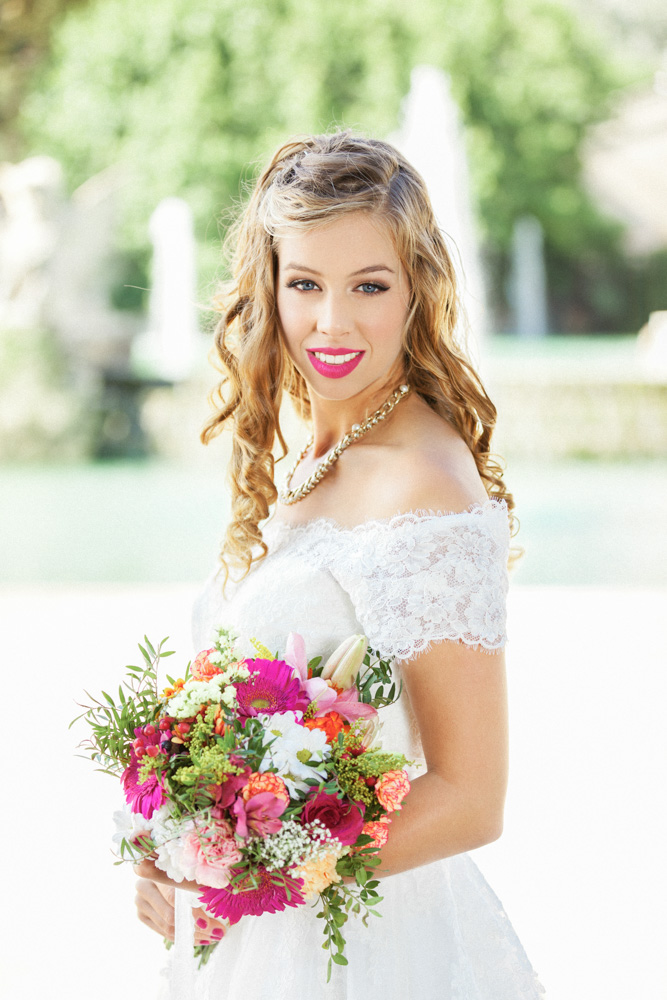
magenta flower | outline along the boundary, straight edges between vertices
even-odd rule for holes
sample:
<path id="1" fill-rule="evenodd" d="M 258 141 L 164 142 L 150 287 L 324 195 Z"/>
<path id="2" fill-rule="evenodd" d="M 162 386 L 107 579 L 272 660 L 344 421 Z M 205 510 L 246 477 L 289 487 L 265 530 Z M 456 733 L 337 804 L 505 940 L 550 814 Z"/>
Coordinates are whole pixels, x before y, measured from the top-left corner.
<path id="1" fill-rule="evenodd" d="M 352 802 L 324 792 L 317 792 L 307 800 L 299 820 L 304 824 L 317 820 L 330 830 L 331 835 L 337 838 L 341 844 L 347 846 L 355 843 L 361 831 L 363 824 L 364 807 L 362 803 Z"/>
<path id="2" fill-rule="evenodd" d="M 268 872 L 260 866 L 255 873 L 247 873 L 240 882 L 221 889 L 209 888 L 198 899 L 212 915 L 220 919 L 229 919 L 232 924 L 238 922 L 244 915 L 260 915 L 266 912 L 274 913 L 282 911 L 288 906 L 296 907 L 305 903 L 301 890 L 304 882 L 300 879 L 295 879 L 278 872 Z"/>
<path id="3" fill-rule="evenodd" d="M 219 819 L 223 817 L 225 809 L 229 808 L 235 800 L 238 792 L 247 782 L 252 770 L 241 758 L 232 754 L 229 759 L 232 764 L 242 769 L 241 774 L 227 774 L 221 785 L 207 785 L 207 791 L 213 800 L 214 808 L 213 813 L 214 817 Z"/>
<path id="4" fill-rule="evenodd" d="M 287 808 L 288 802 L 270 792 L 261 792 L 245 801 L 240 796 L 235 802 L 231 810 L 237 821 L 235 833 L 243 839 L 250 834 L 263 837 L 276 832 L 281 828 L 282 823 L 278 818 Z"/>
<path id="5" fill-rule="evenodd" d="M 154 812 L 161 807 L 166 800 L 167 796 L 161 777 L 155 771 L 151 771 L 143 783 L 139 783 L 139 771 L 141 766 L 135 753 L 131 750 L 131 763 L 125 770 L 121 778 L 126 800 L 130 805 L 132 812 L 142 814 L 146 819 L 150 819 Z"/>
<path id="6" fill-rule="evenodd" d="M 297 710 L 306 707 L 300 694 L 300 683 L 289 664 L 283 661 L 256 659 L 244 661 L 252 673 L 248 681 L 235 683 L 238 706 L 238 713 L 241 718 L 256 716 L 262 713 L 271 714 Z"/>

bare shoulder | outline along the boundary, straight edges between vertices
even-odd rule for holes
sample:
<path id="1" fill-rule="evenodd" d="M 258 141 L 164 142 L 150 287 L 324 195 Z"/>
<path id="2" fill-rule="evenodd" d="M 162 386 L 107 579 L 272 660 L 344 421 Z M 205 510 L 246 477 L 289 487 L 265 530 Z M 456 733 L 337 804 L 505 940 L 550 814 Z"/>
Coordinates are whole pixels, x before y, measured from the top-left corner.
<path id="1" fill-rule="evenodd" d="M 367 517 L 386 517 L 401 512 L 420 509 L 458 512 L 487 499 L 487 494 L 470 450 L 454 427 L 420 400 L 409 412 L 386 440 L 366 449 L 364 496 Z"/>

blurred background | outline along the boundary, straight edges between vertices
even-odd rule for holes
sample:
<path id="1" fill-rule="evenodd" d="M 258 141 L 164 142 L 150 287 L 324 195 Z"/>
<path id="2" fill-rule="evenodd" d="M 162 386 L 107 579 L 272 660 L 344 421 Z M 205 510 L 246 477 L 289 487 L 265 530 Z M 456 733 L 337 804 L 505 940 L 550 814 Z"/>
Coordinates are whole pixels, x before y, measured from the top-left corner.
<path id="1" fill-rule="evenodd" d="M 16 912 L 0 966 L 9 997 L 40 997 L 57 969 L 70 998 L 111 997 L 128 986 L 152 997 L 162 959 L 162 944 L 132 916 L 133 873 L 112 866 L 109 813 L 119 804 L 115 787 L 71 755 L 78 731 L 65 731 L 82 691 L 111 684 L 145 632 L 156 642 L 168 633 L 184 664 L 190 656 L 189 606 L 214 562 L 228 512 L 225 436 L 206 450 L 197 439 L 217 376 L 208 361 L 215 315 L 210 306 L 225 271 L 221 240 L 265 158 L 290 135 L 347 126 L 396 143 L 423 173 L 456 260 L 470 323 L 470 348 L 500 414 L 495 447 L 505 458 L 526 552 L 512 578 L 509 654 L 513 760 L 505 835 L 476 853 L 553 998 L 576 1000 L 667 997 L 663 798 L 667 531 L 667 20 L 661 0 L 368 0 L 363 5 L 337 0 L 1 0 L 0 5 L 0 649 L 13 702 L 52 724 L 25 743 L 27 712 L 11 710 L 10 746 L 21 748 L 7 780 L 12 803 L 20 804 L 26 848 L 6 878 Z M 286 411 L 286 431 L 293 452 L 303 444 L 305 432 Z M 44 830 L 57 831 L 53 849 L 44 853 Z"/>

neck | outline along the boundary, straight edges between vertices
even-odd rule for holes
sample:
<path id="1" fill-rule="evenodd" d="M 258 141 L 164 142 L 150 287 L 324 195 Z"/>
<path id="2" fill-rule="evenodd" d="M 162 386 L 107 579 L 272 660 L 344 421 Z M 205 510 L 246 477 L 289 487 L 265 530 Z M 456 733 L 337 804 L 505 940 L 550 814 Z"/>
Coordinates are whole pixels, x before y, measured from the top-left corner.
<path id="1" fill-rule="evenodd" d="M 310 392 L 311 415 L 313 440 L 312 453 L 314 458 L 319 459 L 333 448 L 351 428 L 353 424 L 360 424 L 381 406 L 404 379 L 398 374 L 373 384 L 355 396 L 345 400 L 329 400 Z"/>

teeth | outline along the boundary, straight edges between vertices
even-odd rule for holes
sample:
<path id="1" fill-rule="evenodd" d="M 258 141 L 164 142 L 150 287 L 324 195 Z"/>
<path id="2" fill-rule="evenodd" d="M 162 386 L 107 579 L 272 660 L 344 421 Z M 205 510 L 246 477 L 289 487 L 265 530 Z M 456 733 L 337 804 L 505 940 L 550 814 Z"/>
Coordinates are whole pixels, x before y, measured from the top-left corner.
<path id="1" fill-rule="evenodd" d="M 324 363 L 334 365 L 339 365 L 350 361 L 358 356 L 362 352 L 358 351 L 347 354 L 335 355 L 330 355 L 320 352 L 313 352 L 317 359 Z"/>

